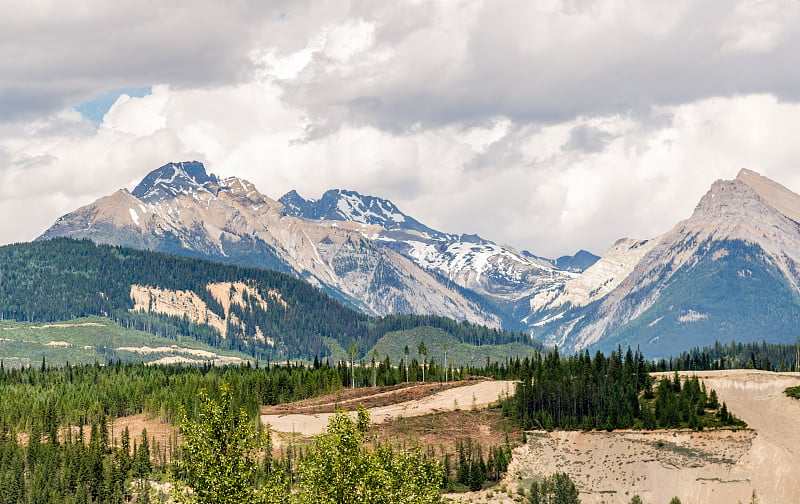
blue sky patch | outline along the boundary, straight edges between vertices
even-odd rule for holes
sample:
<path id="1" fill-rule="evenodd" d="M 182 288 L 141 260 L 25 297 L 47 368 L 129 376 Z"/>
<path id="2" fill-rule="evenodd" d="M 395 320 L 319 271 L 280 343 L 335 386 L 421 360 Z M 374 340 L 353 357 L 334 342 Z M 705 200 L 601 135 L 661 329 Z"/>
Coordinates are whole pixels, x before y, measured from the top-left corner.
<path id="1" fill-rule="evenodd" d="M 152 86 L 146 86 L 135 88 L 129 87 L 110 90 L 105 91 L 86 101 L 77 106 L 76 110 L 86 118 L 98 124 L 102 122 L 103 118 L 111 107 L 122 94 L 126 94 L 132 97 L 140 98 L 151 94 L 152 90 Z"/>

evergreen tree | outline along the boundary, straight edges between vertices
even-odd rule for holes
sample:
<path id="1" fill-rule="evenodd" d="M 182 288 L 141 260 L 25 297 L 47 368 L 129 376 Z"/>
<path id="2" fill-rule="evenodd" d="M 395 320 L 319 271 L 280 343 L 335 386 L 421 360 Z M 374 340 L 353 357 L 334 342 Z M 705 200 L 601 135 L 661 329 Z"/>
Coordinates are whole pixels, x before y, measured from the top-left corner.
<path id="1" fill-rule="evenodd" d="M 138 478 L 145 479 L 150 476 L 152 469 L 151 455 L 149 445 L 148 434 L 146 428 L 142 430 L 141 441 L 136 451 L 133 463 L 133 468 L 134 476 Z"/>
<path id="2" fill-rule="evenodd" d="M 554 473 L 553 475 L 546 477 L 540 482 L 534 481 L 531 485 L 528 495 L 528 502 L 532 504 L 580 504 L 579 493 L 574 483 L 567 473 Z"/>

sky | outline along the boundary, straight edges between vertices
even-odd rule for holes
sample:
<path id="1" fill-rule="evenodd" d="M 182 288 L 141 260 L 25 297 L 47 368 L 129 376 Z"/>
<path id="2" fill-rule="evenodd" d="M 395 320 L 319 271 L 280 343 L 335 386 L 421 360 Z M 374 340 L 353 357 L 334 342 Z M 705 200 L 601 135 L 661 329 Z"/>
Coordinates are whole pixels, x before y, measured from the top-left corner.
<path id="1" fill-rule="evenodd" d="M 0 27 L 0 244 L 32 240 L 62 215 L 124 187 L 131 189 L 150 171 L 171 161 L 200 160 L 211 173 L 248 179 L 274 200 L 293 188 L 306 198 L 318 198 L 326 189 L 341 188 L 390 199 L 405 212 L 433 228 L 452 233 L 471 233 L 549 258 L 585 249 L 600 255 L 621 237 L 649 238 L 665 232 L 687 216 L 716 179 L 731 179 L 746 166 L 800 193 L 800 3 L 790 0 L 641 0 L 495 0 L 355 1 L 185 0 L 161 2 L 86 0 L 4 0 Z"/>

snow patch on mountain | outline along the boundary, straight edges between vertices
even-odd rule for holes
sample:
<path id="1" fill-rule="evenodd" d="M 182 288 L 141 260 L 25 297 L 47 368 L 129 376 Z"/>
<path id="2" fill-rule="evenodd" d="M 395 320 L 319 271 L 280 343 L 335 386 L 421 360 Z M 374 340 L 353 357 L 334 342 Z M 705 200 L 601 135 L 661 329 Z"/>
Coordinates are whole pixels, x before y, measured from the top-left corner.
<path id="1" fill-rule="evenodd" d="M 415 233 L 424 238 L 441 240 L 453 238 L 450 235 L 431 229 L 404 213 L 392 202 L 382 198 L 360 194 L 354 191 L 338 189 L 333 189 L 325 192 L 320 199 L 305 199 L 294 190 L 290 191 L 281 197 L 278 201 L 283 204 L 287 215 L 308 219 L 319 220 L 347 221 L 370 225 L 378 225 L 389 231 L 397 230 Z"/>
<path id="2" fill-rule="evenodd" d="M 509 278 L 519 280 L 522 276 L 513 266 L 513 262 L 522 265 L 530 265 L 545 272 L 552 272 L 553 270 L 532 262 L 525 261 L 521 256 L 513 254 L 510 250 L 492 243 L 480 244 L 465 242 L 454 242 L 445 245 L 442 251 L 442 244 L 409 241 L 410 248 L 408 254 L 419 264 L 427 269 L 432 269 L 446 274 L 454 271 L 471 270 L 479 274 L 485 273 L 494 267 L 496 263 L 503 259 L 507 261 L 501 265 L 498 271 Z"/>
<path id="3" fill-rule="evenodd" d="M 137 185 L 132 194 L 143 202 L 150 203 L 160 201 L 178 196 L 200 192 L 210 192 L 219 181 L 215 175 L 206 173 L 204 165 L 196 161 L 187 162 L 169 163 L 151 172 Z"/>
<path id="4" fill-rule="evenodd" d="M 697 322 L 703 320 L 707 320 L 709 315 L 700 313 L 693 310 L 689 310 L 685 313 L 678 317 L 678 321 L 682 323 L 690 323 Z"/>

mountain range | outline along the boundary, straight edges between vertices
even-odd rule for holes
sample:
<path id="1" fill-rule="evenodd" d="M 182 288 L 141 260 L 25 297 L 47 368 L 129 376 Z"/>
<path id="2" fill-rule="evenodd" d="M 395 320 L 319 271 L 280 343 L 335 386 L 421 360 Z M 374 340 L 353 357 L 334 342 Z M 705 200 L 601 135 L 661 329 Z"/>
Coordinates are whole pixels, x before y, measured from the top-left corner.
<path id="1" fill-rule="evenodd" d="M 96 242 L 179 254 L 281 271 L 310 282 L 341 301 L 368 314 L 419 313 L 439 315 L 495 327 L 524 329 L 519 312 L 526 312 L 530 297 L 539 291 L 557 286 L 572 278 L 576 273 L 557 268 L 553 263 L 473 235 L 455 235 L 433 230 L 407 215 L 387 200 L 342 190 L 327 191 L 320 200 L 306 200 L 293 190 L 276 201 L 260 193 L 249 181 L 234 177 L 222 179 L 208 173 L 200 162 L 167 163 L 146 176 L 131 193 L 125 188 L 61 217 L 39 239 L 59 237 L 87 238 Z"/>
<path id="2" fill-rule="evenodd" d="M 699 203 L 692 216 L 661 236 L 648 239 L 621 239 L 600 258 L 586 252 L 551 260 L 473 235 L 457 235 L 434 230 L 403 212 L 389 200 L 338 189 L 325 192 L 318 200 L 304 198 L 294 190 L 275 200 L 260 193 L 253 184 L 237 177 L 217 178 L 196 161 L 166 164 L 147 175 L 132 192 L 123 189 L 63 216 L 38 239 L 69 237 L 277 270 L 307 281 L 347 305 L 370 315 L 409 313 L 438 315 L 499 328 L 528 331 L 537 339 L 570 350 L 636 345 L 648 356 L 666 356 L 696 345 L 725 340 L 793 342 L 800 317 L 800 266 L 800 197 L 774 182 L 746 169 L 733 180 L 717 181 Z"/>

